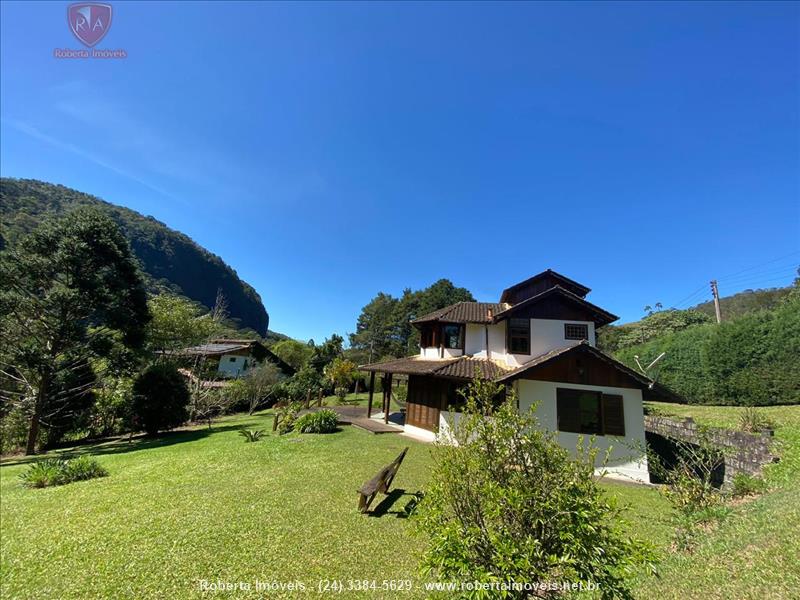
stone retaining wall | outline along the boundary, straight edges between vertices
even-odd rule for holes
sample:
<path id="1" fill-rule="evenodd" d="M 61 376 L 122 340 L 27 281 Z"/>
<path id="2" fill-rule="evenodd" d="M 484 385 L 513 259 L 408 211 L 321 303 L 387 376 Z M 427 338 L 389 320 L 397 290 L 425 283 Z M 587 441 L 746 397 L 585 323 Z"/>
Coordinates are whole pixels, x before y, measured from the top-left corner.
<path id="1" fill-rule="evenodd" d="M 727 429 L 699 426 L 690 416 L 683 420 L 645 414 L 645 431 L 666 437 L 697 444 L 704 435 L 709 442 L 724 451 L 724 487 L 728 486 L 736 474 L 743 473 L 753 476 L 761 476 L 763 465 L 778 461 L 778 456 L 772 453 L 774 430 L 766 430 L 756 434 Z"/>

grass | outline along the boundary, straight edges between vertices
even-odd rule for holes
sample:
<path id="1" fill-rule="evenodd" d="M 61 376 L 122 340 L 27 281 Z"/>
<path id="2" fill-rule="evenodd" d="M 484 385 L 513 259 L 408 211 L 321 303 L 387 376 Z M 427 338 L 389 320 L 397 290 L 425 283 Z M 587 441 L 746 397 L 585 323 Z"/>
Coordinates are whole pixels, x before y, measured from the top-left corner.
<path id="1" fill-rule="evenodd" d="M 424 598 L 418 579 L 416 554 L 425 542 L 414 536 L 403 511 L 415 492 L 424 491 L 434 448 L 396 435 L 374 435 L 349 426 L 332 435 L 266 435 L 259 443 L 247 444 L 237 432 L 242 428 L 272 430 L 270 413 L 221 419 L 214 427 L 172 433 L 158 438 L 120 441 L 75 449 L 95 457 L 111 473 L 108 477 L 49 489 L 25 489 L 18 478 L 29 459 L 4 460 L 0 472 L 2 535 L 0 539 L 1 597 L 6 598 L 131 598 L 201 598 L 200 580 L 256 583 L 301 581 L 314 592 L 319 580 L 412 579 L 416 586 L 405 598 Z M 635 581 L 636 598 L 789 598 L 800 589 L 800 546 L 795 532 L 800 531 L 800 407 L 780 407 L 773 416 L 780 425 L 775 436 L 783 445 L 783 461 L 769 470 L 770 493 L 734 507 L 730 515 L 704 537 L 693 554 L 675 554 L 669 548 L 672 531 L 669 505 L 655 488 L 607 482 L 602 485 L 625 506 L 630 533 L 652 541 L 661 555 L 661 578 L 640 575 Z M 406 446 L 412 447 L 395 481 L 395 487 L 408 493 L 391 495 L 379 507 L 380 517 L 358 514 L 356 489 Z M 736 408 L 661 406 L 662 411 L 691 415 L 708 424 L 736 424 Z M 254 590 L 213 594 L 223 597 L 266 597 Z M 302 597 L 298 592 L 270 591 L 269 598 Z M 393 597 L 391 593 L 366 592 L 345 597 Z"/>

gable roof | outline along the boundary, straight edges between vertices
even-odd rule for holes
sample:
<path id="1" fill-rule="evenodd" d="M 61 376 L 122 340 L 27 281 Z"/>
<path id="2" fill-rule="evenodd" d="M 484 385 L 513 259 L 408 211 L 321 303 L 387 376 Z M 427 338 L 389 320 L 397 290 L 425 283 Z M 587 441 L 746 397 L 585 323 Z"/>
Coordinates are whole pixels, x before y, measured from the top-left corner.
<path id="1" fill-rule="evenodd" d="M 573 353 L 584 353 L 589 354 L 609 365 L 637 384 L 646 393 L 648 400 L 657 400 L 675 402 L 685 402 L 682 398 L 664 386 L 655 382 L 599 350 L 584 340 L 575 344 L 555 349 L 534 358 L 513 370 L 503 373 L 496 378 L 496 382 L 508 382 L 520 377 L 529 371 L 543 365 Z"/>
<path id="2" fill-rule="evenodd" d="M 513 285 L 503 291 L 501 295 L 500 302 L 509 302 L 516 291 L 527 286 L 530 286 L 544 279 L 551 279 L 555 281 L 564 288 L 569 290 L 581 297 L 585 297 L 591 290 L 591 289 L 550 269 L 548 269 L 523 281 Z"/>
<path id="3" fill-rule="evenodd" d="M 179 356 L 221 356 L 233 353 L 245 352 L 253 355 L 256 360 L 261 361 L 266 359 L 273 363 L 285 374 L 289 376 L 293 375 L 296 370 L 259 341 L 250 339 L 214 339 L 207 343 L 175 351 L 164 353 Z"/>
<path id="4" fill-rule="evenodd" d="M 514 313 L 526 307 L 530 307 L 548 298 L 557 296 L 579 306 L 591 314 L 596 326 L 600 327 L 617 320 L 619 317 L 591 303 L 570 291 L 559 286 L 555 286 L 545 291 L 538 294 L 495 314 L 492 322 L 497 322 L 500 320 L 511 317 Z"/>
<path id="5" fill-rule="evenodd" d="M 409 375 L 422 375 L 446 378 L 468 380 L 474 378 L 476 374 L 476 368 L 482 378 L 494 379 L 506 372 L 509 368 L 491 360 L 466 356 L 456 358 L 448 359 L 423 359 L 415 357 L 402 358 L 359 366 L 359 369 L 371 372 L 395 373 Z"/>
<path id="6" fill-rule="evenodd" d="M 510 304 L 500 303 L 472 302 L 463 302 L 463 301 L 437 310 L 412 320 L 411 324 L 418 324 L 430 322 L 463 323 L 492 323 L 492 317 L 489 316 L 489 312 L 494 315 L 510 307 Z"/>

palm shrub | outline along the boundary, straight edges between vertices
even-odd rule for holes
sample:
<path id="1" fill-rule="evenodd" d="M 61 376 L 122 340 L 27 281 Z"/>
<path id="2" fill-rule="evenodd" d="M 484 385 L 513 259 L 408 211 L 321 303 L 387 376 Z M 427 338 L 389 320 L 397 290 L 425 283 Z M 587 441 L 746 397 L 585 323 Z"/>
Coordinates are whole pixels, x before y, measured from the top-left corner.
<path id="1" fill-rule="evenodd" d="M 264 430 L 253 430 L 243 429 L 238 432 L 245 438 L 245 441 L 249 443 L 258 441 L 262 438 L 264 434 Z"/>
<path id="2" fill-rule="evenodd" d="M 45 459 L 36 462 L 29 466 L 27 470 L 20 474 L 20 479 L 26 487 L 39 488 L 54 486 L 59 485 L 63 482 L 63 473 L 65 461 L 61 459 Z"/>
<path id="3" fill-rule="evenodd" d="M 30 466 L 27 470 L 20 474 L 20 478 L 26 487 L 40 488 L 66 484 L 73 482 L 108 476 L 108 471 L 94 459 L 88 456 L 82 456 L 70 460 L 56 459 L 47 459 L 38 461 Z"/>
<path id="4" fill-rule="evenodd" d="M 513 390 L 499 406 L 494 402 L 503 386 L 475 378 L 464 393 L 466 404 L 461 420 L 451 425 L 452 444 L 441 444 L 435 454 L 431 482 L 415 516 L 420 531 L 430 539 L 421 566 L 424 575 L 440 581 L 594 583 L 604 598 L 631 598 L 628 578 L 635 566 L 653 567 L 654 554 L 648 545 L 631 537 L 620 522 L 621 511 L 599 486 L 594 476 L 595 451 L 582 450 L 575 460 L 557 442 L 553 433 L 539 428 L 533 412 L 518 413 Z M 498 591 L 493 597 L 522 597 L 520 593 Z M 486 597 L 483 591 L 467 592 L 468 597 Z"/>
<path id="5" fill-rule="evenodd" d="M 293 402 L 278 409 L 275 414 L 275 418 L 278 419 L 277 431 L 281 435 L 288 433 L 292 431 L 301 405 L 297 402 Z"/>
<path id="6" fill-rule="evenodd" d="M 753 433 L 759 432 L 765 429 L 774 429 L 774 423 L 764 414 L 755 407 L 746 407 L 740 416 L 739 423 L 739 427 L 741 431 Z"/>
<path id="7" fill-rule="evenodd" d="M 294 424 L 294 430 L 303 433 L 327 433 L 336 432 L 338 425 L 338 416 L 335 411 L 328 409 L 324 409 L 319 411 L 308 413 L 298 418 Z"/>

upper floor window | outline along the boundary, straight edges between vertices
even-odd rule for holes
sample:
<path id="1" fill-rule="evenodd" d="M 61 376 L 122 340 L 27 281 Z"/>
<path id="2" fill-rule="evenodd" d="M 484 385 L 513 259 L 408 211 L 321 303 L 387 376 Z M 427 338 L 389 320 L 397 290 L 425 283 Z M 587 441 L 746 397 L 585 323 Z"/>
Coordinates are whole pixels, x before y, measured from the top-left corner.
<path id="1" fill-rule="evenodd" d="M 588 340 L 588 324 L 576 324 L 566 323 L 564 326 L 564 336 L 566 340 Z"/>
<path id="2" fill-rule="evenodd" d="M 530 354 L 530 319 L 509 318 L 508 323 L 508 351 L 513 354 Z"/>
<path id="3" fill-rule="evenodd" d="M 463 349 L 462 326 L 455 324 L 447 324 L 442 326 L 443 347 L 449 349 Z"/>

